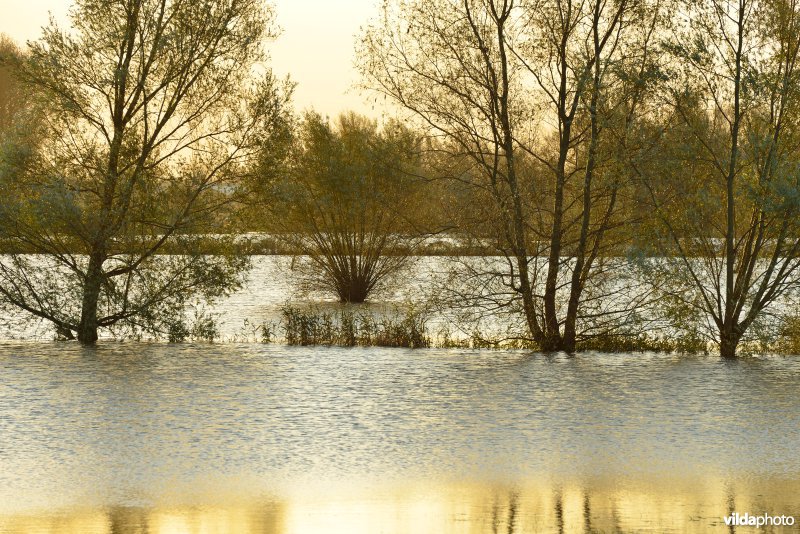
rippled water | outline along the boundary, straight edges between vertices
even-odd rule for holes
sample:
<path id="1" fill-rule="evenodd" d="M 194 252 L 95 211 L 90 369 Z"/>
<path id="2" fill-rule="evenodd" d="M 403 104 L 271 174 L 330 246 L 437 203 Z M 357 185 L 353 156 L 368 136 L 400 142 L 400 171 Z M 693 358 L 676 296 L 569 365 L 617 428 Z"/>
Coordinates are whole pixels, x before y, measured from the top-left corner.
<path id="1" fill-rule="evenodd" d="M 800 521 L 800 359 L 758 358 L 729 363 L 713 358 L 637 355 L 548 356 L 521 352 L 316 348 L 232 344 L 188 345 L 109 343 L 90 350 L 71 343 L 0 344 L 0 532 L 457 532 L 688 531 L 725 530 L 720 517 L 730 511 L 795 515 Z"/>

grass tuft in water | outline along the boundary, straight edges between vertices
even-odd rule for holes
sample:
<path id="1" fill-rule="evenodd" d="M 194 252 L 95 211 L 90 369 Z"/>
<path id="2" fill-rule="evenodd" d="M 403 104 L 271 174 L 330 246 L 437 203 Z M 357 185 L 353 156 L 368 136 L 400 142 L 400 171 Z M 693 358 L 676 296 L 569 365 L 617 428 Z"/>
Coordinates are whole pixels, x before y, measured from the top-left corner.
<path id="1" fill-rule="evenodd" d="M 390 313 L 378 316 L 365 312 L 357 312 L 345 307 L 337 312 L 324 311 L 316 309 L 303 309 L 286 304 L 282 310 L 282 325 L 285 332 L 285 342 L 290 345 L 303 345 L 372 346 L 422 348 L 431 346 L 431 340 L 426 328 L 426 315 L 412 308 L 404 310 L 396 308 Z"/>

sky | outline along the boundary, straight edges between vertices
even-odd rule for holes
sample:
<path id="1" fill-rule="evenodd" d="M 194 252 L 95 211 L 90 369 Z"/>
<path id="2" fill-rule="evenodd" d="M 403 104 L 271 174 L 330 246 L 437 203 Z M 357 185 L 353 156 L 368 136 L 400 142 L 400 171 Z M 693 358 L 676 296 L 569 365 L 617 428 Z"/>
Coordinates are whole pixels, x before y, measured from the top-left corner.
<path id="1" fill-rule="evenodd" d="M 288 75 L 297 83 L 293 102 L 298 111 L 312 108 L 324 115 L 333 117 L 346 110 L 352 110 L 378 118 L 383 110 L 368 102 L 375 98 L 359 92 L 355 85 L 360 80 L 354 65 L 354 46 L 359 29 L 378 14 L 379 0 L 273 0 L 282 34 L 268 46 L 272 59 L 273 70 L 281 77 Z M 61 24 L 68 24 L 67 12 L 72 0 L 0 0 L 0 33 L 4 33 L 19 43 L 38 38 L 50 12 Z"/>

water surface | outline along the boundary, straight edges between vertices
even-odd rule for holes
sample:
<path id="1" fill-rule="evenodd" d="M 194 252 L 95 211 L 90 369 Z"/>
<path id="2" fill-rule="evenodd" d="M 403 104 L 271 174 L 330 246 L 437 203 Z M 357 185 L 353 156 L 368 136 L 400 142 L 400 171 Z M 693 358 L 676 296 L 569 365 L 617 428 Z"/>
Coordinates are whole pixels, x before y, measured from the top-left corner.
<path id="1" fill-rule="evenodd" d="M 494 351 L 316 348 L 237 344 L 187 345 L 108 343 L 89 350 L 72 343 L 8 343 L 0 345 L 0 532 L 417 532 L 728 531 L 720 521 L 729 511 L 800 515 L 800 359 L 767 357 L 724 363 L 715 358 L 630 354 L 573 356 Z"/>

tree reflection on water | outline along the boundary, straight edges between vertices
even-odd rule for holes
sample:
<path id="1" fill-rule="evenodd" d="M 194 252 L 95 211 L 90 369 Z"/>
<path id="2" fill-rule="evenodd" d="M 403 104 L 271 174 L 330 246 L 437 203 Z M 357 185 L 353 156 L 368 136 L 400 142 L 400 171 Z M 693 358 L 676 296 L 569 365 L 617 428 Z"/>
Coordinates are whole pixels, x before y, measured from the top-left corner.
<path id="1" fill-rule="evenodd" d="M 286 499 L 232 505 L 199 503 L 148 507 L 113 507 L 103 510 L 69 510 L 56 514 L 0 517 L 0 531 L 11 533 L 34 532 L 42 533 L 157 534 L 220 532 L 283 534 L 308 533 L 472 533 L 513 534 L 551 532 L 555 533 L 644 532 L 736 532 L 735 527 L 725 527 L 723 517 L 733 512 L 800 516 L 800 483 L 766 479 L 734 481 L 662 479 L 624 483 L 611 480 L 572 485 L 500 484 L 419 485 L 406 487 L 327 490 L 324 495 L 314 490 Z"/>

